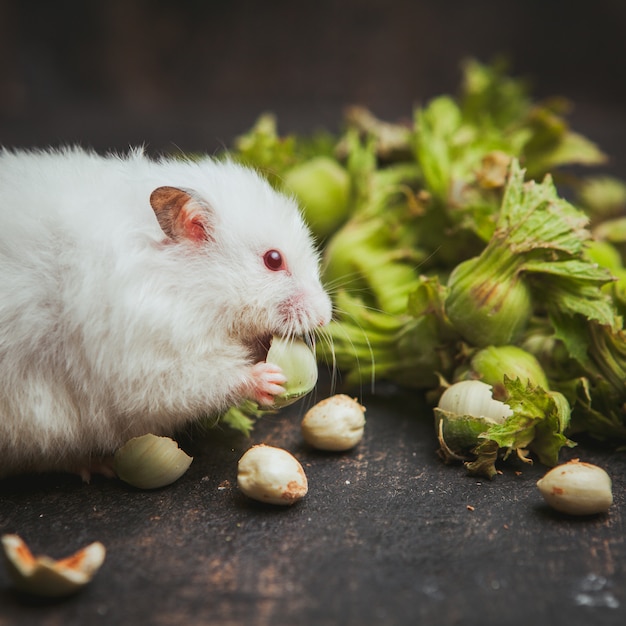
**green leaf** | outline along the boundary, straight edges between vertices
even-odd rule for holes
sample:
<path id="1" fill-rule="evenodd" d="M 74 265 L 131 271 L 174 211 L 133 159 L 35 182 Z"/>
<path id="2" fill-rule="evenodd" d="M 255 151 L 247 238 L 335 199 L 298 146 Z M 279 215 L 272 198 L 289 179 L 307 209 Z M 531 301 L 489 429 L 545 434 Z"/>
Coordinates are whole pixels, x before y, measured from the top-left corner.
<path id="1" fill-rule="evenodd" d="M 256 420 L 264 415 L 275 412 L 266 410 L 260 409 L 255 402 L 247 400 L 237 407 L 232 407 L 222 415 L 220 416 L 219 423 L 223 423 L 237 431 L 243 433 L 246 437 L 250 435 L 253 429 Z"/>
<path id="2" fill-rule="evenodd" d="M 595 217 L 604 218 L 623 214 L 626 207 L 626 183 L 614 177 L 603 175 L 587 177 L 581 184 L 578 191 L 578 196 L 580 202 L 588 213 Z"/>
<path id="3" fill-rule="evenodd" d="M 619 324 L 611 298 L 596 286 L 580 281 L 563 279 L 546 281 L 536 290 L 546 295 L 546 307 L 549 312 L 555 311 L 563 315 L 573 316 L 578 314 L 583 316 L 587 319 L 616 328 Z"/>
<path id="4" fill-rule="evenodd" d="M 367 109 L 360 106 L 349 106 L 345 113 L 345 120 L 350 129 L 354 129 L 360 134 L 364 134 L 373 138 L 375 142 L 375 152 L 381 159 L 396 160 L 409 157 L 411 151 L 412 133 L 407 125 L 387 122 L 378 118 Z M 338 150 L 342 150 L 341 144 Z"/>
<path id="5" fill-rule="evenodd" d="M 438 408 L 434 409 L 435 419 L 440 445 L 440 454 L 447 460 L 464 460 L 468 473 L 492 478 L 497 472 L 494 464 L 502 453 L 505 460 L 514 452 L 523 460 L 530 462 L 527 458 L 528 451 L 532 451 L 544 465 L 556 465 L 561 447 L 576 445 L 564 435 L 570 423 L 570 406 L 565 396 L 558 392 L 548 391 L 537 385 L 518 379 L 512 379 L 504 375 L 503 385 L 506 395 L 505 401 L 513 413 L 499 424 L 472 416 L 451 414 Z"/>
<path id="6" fill-rule="evenodd" d="M 618 218 L 607 220 L 595 227 L 594 232 L 594 236 L 599 239 L 618 244 L 626 243 L 626 217 L 618 217 Z"/>
<path id="7" fill-rule="evenodd" d="M 610 326 L 592 323 L 588 325 L 589 340 L 589 353 L 595 367 L 595 371 L 590 371 L 590 375 L 597 372 L 613 388 L 613 394 L 620 403 L 626 402 L 626 332 L 621 329 L 615 329 Z"/>
<path id="8" fill-rule="evenodd" d="M 549 395 L 553 402 L 549 406 L 542 421 L 536 424 L 534 439 L 529 447 L 544 465 L 551 466 L 557 465 L 560 449 L 565 446 L 572 447 L 576 445 L 563 434 L 569 426 L 571 412 L 569 404 L 564 396 L 557 392 L 553 392 Z"/>
<path id="9" fill-rule="evenodd" d="M 323 332 L 328 341 L 318 341 L 317 352 L 325 360 L 336 363 L 345 375 L 348 383 L 359 385 L 374 377 L 384 380 L 390 380 L 408 387 L 421 389 L 432 387 L 437 383 L 437 372 L 448 377 L 453 367 L 457 336 L 444 333 L 445 323 L 434 315 L 426 313 L 417 317 L 392 315 L 367 307 L 359 297 L 342 290 L 335 296 L 340 320 L 333 322 L 324 328 Z"/>
<path id="10" fill-rule="evenodd" d="M 427 108 L 416 111 L 415 129 L 416 133 L 416 159 L 420 167 L 426 189 L 436 197 L 443 200 L 447 197 L 452 177 L 451 164 L 451 137 L 457 133 L 461 122 L 461 112 L 451 97 L 443 96 L 432 101 Z"/>
<path id="11" fill-rule="evenodd" d="M 542 463 L 549 465 L 556 464 L 561 447 L 575 445 L 564 436 L 563 432 L 569 423 L 569 406 L 563 396 L 543 389 L 530 383 L 524 385 L 520 379 L 513 380 L 505 377 L 504 384 L 507 394 L 506 402 L 514 413 L 502 423 L 492 425 L 481 438 L 496 443 L 500 449 L 505 449 L 505 459 L 513 450 L 522 455 L 524 450 L 529 449 L 536 453 Z M 480 447 L 473 452 L 480 454 Z"/>
<path id="12" fill-rule="evenodd" d="M 279 137 L 277 130 L 277 120 L 273 114 L 267 113 L 260 116 L 250 130 L 236 139 L 235 144 L 236 151 L 234 155 L 237 160 L 247 165 L 261 170 L 273 184 L 278 184 L 283 171 L 288 167 L 295 163 L 295 137 Z"/>
<path id="13" fill-rule="evenodd" d="M 585 376 L 572 381 L 575 393 L 575 402 L 573 406 L 571 431 L 576 432 L 584 432 L 599 440 L 611 443 L 622 442 L 626 441 L 626 417 L 624 413 L 624 407 L 615 391 L 607 381 L 602 379 L 598 380 L 593 385 Z"/>
<path id="14" fill-rule="evenodd" d="M 509 178 L 503 198 L 501 211 L 494 235 L 479 257 L 458 265 L 450 276 L 446 310 L 452 322 L 468 341 L 480 346 L 516 341 L 532 313 L 529 305 L 523 307 L 513 301 L 513 294 L 528 289 L 535 311 L 538 303 L 557 319 L 582 314 L 586 319 L 616 327 L 619 323 L 611 298 L 601 288 L 612 280 L 610 273 L 585 257 L 585 242 L 591 235 L 587 228 L 588 218 L 579 210 L 558 196 L 551 179 L 547 176 L 543 183 L 524 182 L 524 172 L 515 158 L 511 163 Z M 583 346 L 577 349 L 564 337 L 580 358 L 584 351 Z"/>
<path id="15" fill-rule="evenodd" d="M 409 295 L 408 301 L 407 312 L 414 317 L 419 317 L 423 315 L 434 314 L 442 319 L 445 319 L 444 306 L 445 298 L 447 290 L 445 286 L 440 284 L 438 277 L 432 277 L 420 276 L 414 288 Z"/>
<path id="16" fill-rule="evenodd" d="M 282 136 L 278 133 L 276 116 L 271 113 L 263 113 L 256 121 L 252 128 L 235 139 L 235 151 L 227 153 L 228 158 L 232 158 L 244 164 L 259 170 L 265 175 L 270 183 L 276 187 L 281 187 L 284 172 L 295 165 L 310 158 L 323 156 L 332 157 L 337 139 L 331 134 L 321 132 L 308 137 L 297 136 L 293 134 Z"/>
<path id="17" fill-rule="evenodd" d="M 561 165 L 597 165 L 606 162 L 606 156 L 594 142 L 577 133 L 569 131 L 564 131 L 557 136 L 551 145 L 545 145 L 540 149 L 532 149 L 530 145 L 526 147 L 525 152 L 530 166 L 531 174 L 536 175 L 546 172 L 553 171 Z"/>
<path id="18" fill-rule="evenodd" d="M 463 64 L 462 91 L 460 99 L 464 118 L 473 122 L 476 126 L 483 127 L 487 126 L 505 129 L 517 124 L 527 116 L 530 106 L 530 100 L 526 82 L 508 75 L 509 66 L 505 59 L 498 59 L 489 65 L 480 63 L 473 59 L 468 59 Z"/>
<path id="19" fill-rule="evenodd" d="M 496 424 L 491 427 L 483 437 L 496 442 L 500 448 L 506 449 L 506 457 L 514 450 L 521 449 L 526 449 L 533 440 L 535 431 L 535 422 L 542 418 L 539 416 L 517 411 L 502 424 Z"/>
<path id="20" fill-rule="evenodd" d="M 587 366 L 590 362 L 588 350 L 589 344 L 589 338 L 587 328 L 588 324 L 584 316 L 570 315 L 563 314 L 554 307 L 550 314 L 550 320 L 554 329 L 554 338 L 562 342 L 570 356 L 583 366 Z"/>
<path id="21" fill-rule="evenodd" d="M 544 162 L 546 169 L 552 169 L 565 164 L 594 165 L 598 165 L 606 162 L 607 158 L 603 151 L 599 149 L 597 145 L 579 133 L 568 131 L 562 138 L 562 139 L 552 152 L 544 157 Z"/>
<path id="22" fill-rule="evenodd" d="M 474 460 L 465 462 L 465 466 L 469 474 L 473 476 L 483 476 L 491 480 L 497 473 L 495 465 L 498 458 L 499 447 L 496 441 L 490 440 L 484 440 L 475 448 L 473 452 L 476 458 Z"/>
<path id="23" fill-rule="evenodd" d="M 611 297 L 601 288 L 614 280 L 609 271 L 583 258 L 573 258 L 555 262 L 528 261 L 524 264 L 523 269 L 526 273 L 534 275 L 533 290 L 545 304 L 547 310 L 555 320 L 560 319 L 565 315 L 571 316 L 580 315 L 587 319 L 616 328 L 619 324 Z"/>
<path id="24" fill-rule="evenodd" d="M 514 441 L 514 449 L 528 447 L 538 455 L 540 461 L 548 466 L 556 464 L 559 452 L 562 447 L 575 445 L 563 435 L 569 424 L 570 407 L 564 396 L 556 392 L 549 392 L 540 387 L 529 384 L 524 386 L 520 380 L 505 379 L 505 386 L 508 396 L 506 401 L 513 411 L 513 416 L 507 420 L 506 424 L 514 433 L 508 432 L 509 441 Z M 491 430 L 488 435 L 493 438 Z"/>
<path id="25" fill-rule="evenodd" d="M 573 281 L 579 281 L 599 286 L 611 282 L 613 279 L 610 272 L 606 269 L 594 263 L 582 258 L 571 258 L 562 260 L 557 262 L 530 260 L 525 263 L 522 268 L 524 272 L 531 273 L 546 274 L 560 279 L 564 278 Z"/>
<path id="26" fill-rule="evenodd" d="M 531 181 L 524 183 L 524 171 L 517 160 L 512 161 L 510 175 L 503 200 L 500 218 L 497 225 L 495 237 L 505 242 L 513 254 L 524 254 L 549 251 L 556 254 L 579 255 L 583 253 L 585 240 L 589 239 L 591 235 L 587 228 L 589 219 L 585 214 L 563 199 L 559 198 L 551 178 L 547 176 L 541 184 Z"/>

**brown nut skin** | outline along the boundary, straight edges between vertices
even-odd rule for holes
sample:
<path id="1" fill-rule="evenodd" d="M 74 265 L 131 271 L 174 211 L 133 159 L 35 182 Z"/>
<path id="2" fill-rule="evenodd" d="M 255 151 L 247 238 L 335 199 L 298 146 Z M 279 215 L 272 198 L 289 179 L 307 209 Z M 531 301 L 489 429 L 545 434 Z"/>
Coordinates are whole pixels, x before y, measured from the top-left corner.
<path id="1" fill-rule="evenodd" d="M 538 488 L 546 503 L 556 510 L 566 514 L 583 516 L 604 513 L 608 511 L 613 502 L 612 489 L 612 482 L 606 471 L 595 465 L 575 460 L 556 466 L 546 473 L 537 483 Z"/>
<path id="2" fill-rule="evenodd" d="M 364 414 L 366 409 L 355 399 L 343 394 L 337 394 L 319 402 L 306 413 L 301 424 L 301 430 L 304 440 L 310 445 L 320 450 L 333 451 L 346 451 L 356 446 L 361 440 L 364 433 L 365 419 Z"/>

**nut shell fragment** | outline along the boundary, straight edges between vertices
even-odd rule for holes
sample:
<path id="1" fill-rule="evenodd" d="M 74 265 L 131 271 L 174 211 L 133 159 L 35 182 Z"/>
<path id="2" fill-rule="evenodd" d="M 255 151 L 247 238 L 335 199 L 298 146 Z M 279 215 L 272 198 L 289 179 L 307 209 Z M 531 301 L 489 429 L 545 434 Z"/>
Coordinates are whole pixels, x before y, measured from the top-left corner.
<path id="1" fill-rule="evenodd" d="M 307 411 L 301 423 L 301 430 L 304 440 L 312 446 L 321 450 L 334 451 L 343 451 L 351 449 L 359 443 L 363 437 L 365 424 L 365 407 L 361 406 L 355 399 L 343 394 L 336 394 L 320 402 Z"/>
<path id="2" fill-rule="evenodd" d="M 183 451 L 173 439 L 152 434 L 147 434 L 129 440 L 126 444 L 117 450 L 114 456 L 114 469 L 119 478 L 131 485 L 143 489 L 152 489 L 166 486 L 178 480 L 188 469 L 193 459 Z"/>
<path id="3" fill-rule="evenodd" d="M 291 505 L 305 496 L 308 490 L 308 482 L 302 466 L 296 458 L 287 451 L 281 448 L 261 444 L 251 447 L 239 460 L 238 466 L 237 483 L 242 492 L 249 497 L 259 501 L 279 505 Z"/>
<path id="4" fill-rule="evenodd" d="M 537 483 L 538 488 L 546 503 L 556 510 L 573 515 L 589 515 L 607 512 L 613 502 L 612 489 L 612 481 L 604 469 L 592 464 L 574 460 L 567 463 L 554 467 L 543 476 Z"/>
<path id="5" fill-rule="evenodd" d="M 14 534 L 7 534 L 2 537 L 2 541 L 8 574 L 17 589 L 35 595 L 47 597 L 60 597 L 70 595 L 78 591 L 90 582 L 101 566 L 104 560 L 106 551 L 102 543 L 95 542 L 78 551 L 74 554 L 64 559 L 56 560 L 46 556 L 33 556 L 29 548 L 19 536 Z"/>
<path id="6" fill-rule="evenodd" d="M 439 400 L 438 409 L 447 413 L 455 415 L 478 417 L 493 423 L 502 423 L 514 413 L 507 404 L 492 398 L 492 386 L 478 380 L 463 380 L 453 384 L 444 391 Z"/>

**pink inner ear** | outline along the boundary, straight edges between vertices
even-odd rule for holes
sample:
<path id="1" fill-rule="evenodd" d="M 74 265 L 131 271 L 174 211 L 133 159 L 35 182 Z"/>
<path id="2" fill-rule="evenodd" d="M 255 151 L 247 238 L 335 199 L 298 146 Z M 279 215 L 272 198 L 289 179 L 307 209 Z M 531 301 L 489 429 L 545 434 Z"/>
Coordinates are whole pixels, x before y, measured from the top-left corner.
<path id="1" fill-rule="evenodd" d="M 150 203 L 164 233 L 174 241 L 190 241 L 194 243 L 205 242 L 214 239 L 211 235 L 213 223 L 213 211 L 210 205 L 202 200 L 195 197 L 194 192 L 169 186 L 163 186 L 154 190 L 150 197 Z"/>
<path id="2" fill-rule="evenodd" d="M 183 209 L 184 213 L 183 217 L 184 231 L 187 239 L 197 242 L 202 242 L 207 241 L 209 237 L 201 216 L 187 213 L 187 211 Z"/>

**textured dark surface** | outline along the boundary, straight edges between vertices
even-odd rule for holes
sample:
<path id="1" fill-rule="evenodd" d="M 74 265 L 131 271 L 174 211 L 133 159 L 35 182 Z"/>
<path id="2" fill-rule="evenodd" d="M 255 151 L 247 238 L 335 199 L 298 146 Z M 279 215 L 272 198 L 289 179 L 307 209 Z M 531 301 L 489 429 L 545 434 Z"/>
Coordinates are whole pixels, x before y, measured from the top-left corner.
<path id="1" fill-rule="evenodd" d="M 503 473 L 491 482 L 468 477 L 461 467 L 443 465 L 438 458 L 430 413 L 415 395 L 399 393 L 367 399 L 366 437 L 354 451 L 337 454 L 314 452 L 302 443 L 299 431 L 300 407 L 262 420 L 250 441 L 222 432 L 184 446 L 196 456 L 188 473 L 171 487 L 149 492 L 137 491 L 115 480 L 97 479 L 85 486 L 76 478 L 61 476 L 0 481 L 0 530 L 20 533 L 35 551 L 61 557 L 94 540 L 101 540 L 108 548 L 107 560 L 89 587 L 78 595 L 61 602 L 33 604 L 10 588 L 5 572 L 0 572 L 0 625 L 159 624 L 350 625 L 391 624 L 623 624 L 626 613 L 626 550 L 623 520 L 626 455 L 582 447 L 569 453 L 606 467 L 614 481 L 615 503 L 608 515 L 579 519 L 555 514 L 545 506 L 534 484 L 546 469 L 539 466 L 501 465 Z M 236 488 L 236 463 L 245 449 L 257 441 L 284 447 L 301 459 L 311 486 L 306 498 L 290 508 L 271 507 L 246 499 Z"/>
<path id="2" fill-rule="evenodd" d="M 78 595 L 60 602 L 34 603 L 14 592 L 0 567 L 0 625 L 76 626 L 86 624 L 368 626 L 372 625 L 623 624 L 626 616 L 626 550 L 623 519 L 626 455 L 583 445 L 567 453 L 606 467 L 614 481 L 615 502 L 608 516 L 576 520 L 553 513 L 543 505 L 535 484 L 546 468 L 511 465 L 492 482 L 469 479 L 461 468 L 443 465 L 438 459 L 430 412 L 416 396 L 380 393 L 366 400 L 368 420 L 365 439 L 357 449 L 345 454 L 322 454 L 304 447 L 299 436 L 299 407 L 262 421 L 250 441 L 225 431 L 184 445 L 196 457 L 188 473 L 171 487 L 147 493 L 98 477 L 89 486 L 70 476 L 14 478 L 0 482 L 0 533 L 19 532 L 35 551 L 60 558 L 96 539 L 107 545 L 107 560 L 91 585 Z M 486 61 L 499 52 L 510 56 L 513 70 L 532 79 L 537 96 L 565 95 L 575 103 L 572 126 L 600 144 L 613 157 L 606 169 L 626 177 L 626 8 L 621 0 L 564 3 L 551 0 L 500 2 L 350 0 L 312 3 L 138 0 L 76 1 L 0 0 L 0 144 L 27 148 L 76 142 L 103 150 L 145 142 L 150 150 L 216 150 L 247 129 L 262 110 L 276 111 L 283 132 L 339 127 L 343 106 L 359 102 L 387 119 L 411 115 L 413 105 L 458 88 L 460 60 L 471 55 Z M 311 487 L 306 499 L 289 509 L 270 508 L 247 500 L 236 490 L 236 462 L 246 448 L 259 441 L 288 448 L 303 462 Z"/>

